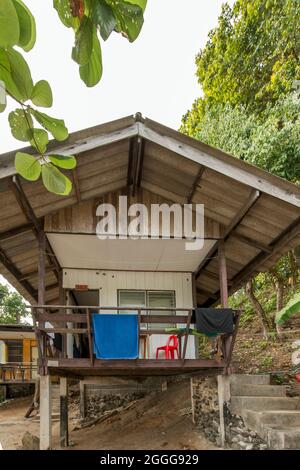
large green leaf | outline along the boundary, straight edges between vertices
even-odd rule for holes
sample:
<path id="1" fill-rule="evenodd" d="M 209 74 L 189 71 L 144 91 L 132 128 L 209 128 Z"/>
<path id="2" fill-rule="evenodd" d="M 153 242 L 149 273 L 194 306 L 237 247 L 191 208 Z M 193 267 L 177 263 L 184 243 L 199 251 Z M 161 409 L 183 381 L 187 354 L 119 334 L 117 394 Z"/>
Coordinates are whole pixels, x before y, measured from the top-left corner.
<path id="1" fill-rule="evenodd" d="M 47 146 L 49 142 L 49 137 L 47 132 L 43 129 L 38 129 L 34 128 L 33 130 L 32 128 L 32 137 L 30 141 L 31 145 L 36 148 L 39 153 L 44 154 L 47 148 Z"/>
<path id="2" fill-rule="evenodd" d="M 40 163 L 34 156 L 21 152 L 17 152 L 15 159 L 15 167 L 17 172 L 26 179 L 32 181 L 36 181 L 39 177 L 41 173 L 41 167 Z"/>
<path id="3" fill-rule="evenodd" d="M 77 163 L 75 158 L 74 156 L 70 156 L 53 154 L 48 156 L 49 159 L 54 165 L 59 167 L 63 169 L 68 169 L 70 170 L 75 168 Z"/>
<path id="4" fill-rule="evenodd" d="M 93 37 L 93 48 L 91 56 L 87 65 L 81 66 L 79 70 L 81 78 L 88 87 L 92 87 L 96 85 L 101 79 L 103 71 L 102 60 L 102 56 L 101 47 L 96 32 L 94 32 Z"/>
<path id="5" fill-rule="evenodd" d="M 290 318 L 291 316 L 300 312 L 300 292 L 299 292 L 294 295 L 283 309 L 276 314 L 276 319 L 275 317 L 276 324 L 282 325 L 280 324 L 282 324 Z"/>
<path id="6" fill-rule="evenodd" d="M 6 94 L 5 84 L 4 81 L 0 80 L 0 113 L 3 112 L 6 108 L 7 103 Z"/>
<path id="7" fill-rule="evenodd" d="M 117 29 L 125 35 L 128 39 L 131 42 L 135 41 L 139 34 L 142 28 L 144 22 L 143 13 L 143 9 L 138 5 L 122 0 L 105 0 L 112 8 L 117 19 L 118 23 Z"/>
<path id="8" fill-rule="evenodd" d="M 94 24 L 99 26 L 102 39 L 106 41 L 110 35 L 117 25 L 117 21 L 112 8 L 103 0 L 98 0 L 94 5 L 93 12 L 93 16 Z"/>
<path id="9" fill-rule="evenodd" d="M 141 7 L 144 12 L 145 9 L 147 4 L 147 0 L 127 0 L 128 2 Z"/>
<path id="10" fill-rule="evenodd" d="M 93 43 L 93 30 L 94 26 L 91 20 L 85 16 L 82 21 L 80 27 L 76 33 L 75 38 L 75 44 L 72 51 L 72 59 L 80 65 L 86 65 L 89 61 L 92 53 Z"/>
<path id="11" fill-rule="evenodd" d="M 20 34 L 19 38 L 18 45 L 23 48 L 23 50 L 27 52 L 31 50 L 34 46 L 36 41 L 36 25 L 34 17 L 22 0 L 13 0 L 14 6 L 16 10 L 18 17 L 20 30 Z"/>
<path id="12" fill-rule="evenodd" d="M 10 113 L 8 118 L 12 134 L 15 138 L 21 141 L 25 142 L 30 141 L 32 135 L 31 130 L 33 126 L 32 118 L 30 114 L 25 110 L 21 109 L 17 109 Z"/>
<path id="13" fill-rule="evenodd" d="M 37 106 L 44 107 L 51 107 L 53 103 L 53 97 L 51 88 L 49 84 L 46 80 L 41 80 L 35 84 L 31 97 L 31 101 Z"/>
<path id="14" fill-rule="evenodd" d="M 0 3 L 0 47 L 6 48 L 17 44 L 19 40 L 20 33 L 20 29 L 18 16 L 12 0 L 1 0 Z"/>
<path id="15" fill-rule="evenodd" d="M 50 163 L 51 164 L 46 164 L 42 166 L 42 176 L 43 182 L 48 191 L 61 195 L 69 195 L 72 189 L 72 183 L 60 170 Z"/>
<path id="16" fill-rule="evenodd" d="M 31 110 L 31 112 L 36 120 L 47 130 L 51 133 L 56 140 L 61 141 L 66 140 L 68 137 L 68 131 L 63 120 L 58 119 L 51 117 L 46 114 L 36 110 Z"/>
<path id="17" fill-rule="evenodd" d="M 66 27 L 71 28 L 77 29 L 79 25 L 79 20 L 77 17 L 73 17 L 71 11 L 70 4 L 70 0 L 54 0 L 53 3 L 54 8 L 56 9 L 59 17 L 61 21 Z"/>
<path id="18" fill-rule="evenodd" d="M 27 63 L 21 54 L 15 50 L 9 47 L 6 52 L 7 59 L 9 63 L 10 67 L 10 75 L 12 83 L 6 83 L 7 88 L 10 92 L 10 87 L 12 84 L 12 88 L 16 88 L 18 96 L 15 96 L 21 101 L 25 101 L 29 99 L 32 93 L 33 89 L 33 83 L 30 70 Z"/>

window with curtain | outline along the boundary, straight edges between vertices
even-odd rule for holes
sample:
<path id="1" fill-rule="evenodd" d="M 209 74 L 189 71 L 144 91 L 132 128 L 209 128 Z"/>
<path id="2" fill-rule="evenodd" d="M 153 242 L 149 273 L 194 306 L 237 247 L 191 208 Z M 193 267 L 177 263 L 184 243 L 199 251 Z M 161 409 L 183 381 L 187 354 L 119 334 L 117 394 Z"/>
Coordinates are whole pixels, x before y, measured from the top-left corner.
<path id="1" fill-rule="evenodd" d="M 119 306 L 138 307 L 166 308 L 175 308 L 176 304 L 174 291 L 136 290 L 119 290 L 118 293 Z M 170 324 L 162 323 L 156 324 L 141 324 L 141 328 L 146 327 L 154 329 L 161 329 L 173 326 Z M 172 311 L 160 311 L 151 312 L 154 314 L 163 316 L 172 314 Z M 136 313 L 133 311 L 128 311 L 120 310 L 119 313 Z M 151 311 L 148 312 L 150 315 Z"/>
<path id="2" fill-rule="evenodd" d="M 23 362 L 23 342 L 21 341 L 16 341 L 10 340 L 6 342 L 7 350 L 7 362 L 11 362 L 16 363 Z"/>

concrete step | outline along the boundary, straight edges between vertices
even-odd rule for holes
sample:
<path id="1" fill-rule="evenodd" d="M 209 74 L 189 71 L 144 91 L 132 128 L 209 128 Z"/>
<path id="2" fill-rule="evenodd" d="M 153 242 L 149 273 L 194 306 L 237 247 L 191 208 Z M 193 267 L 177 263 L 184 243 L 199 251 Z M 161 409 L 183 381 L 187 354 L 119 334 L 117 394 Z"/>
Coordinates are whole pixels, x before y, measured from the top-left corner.
<path id="1" fill-rule="evenodd" d="M 245 384 L 254 385 L 269 385 L 270 383 L 270 376 L 267 374 L 253 374 L 255 375 L 247 374 L 234 374 L 230 376 L 230 381 L 232 385 L 247 385 Z"/>
<path id="2" fill-rule="evenodd" d="M 272 427 L 274 426 L 268 428 L 267 433 L 267 444 L 269 448 L 277 450 L 291 449 L 296 450 L 296 449 L 300 450 L 300 426 L 290 427 L 285 428 L 279 427 Z"/>
<path id="3" fill-rule="evenodd" d="M 286 397 L 286 387 L 284 386 L 273 385 L 251 384 L 231 384 L 231 396 L 261 396 L 268 397 L 266 396 L 275 397 Z"/>
<path id="4" fill-rule="evenodd" d="M 259 411 L 264 410 L 300 410 L 300 402 L 299 398 L 279 397 L 270 397 L 236 396 L 231 397 L 231 409 L 233 413 L 239 415 L 244 416 L 245 410 L 255 410 Z"/>
<path id="5" fill-rule="evenodd" d="M 255 431 L 264 439 L 266 439 L 268 427 L 272 426 L 277 426 L 285 428 L 291 426 L 300 426 L 300 411 L 288 410 L 272 410 L 266 411 L 244 410 L 243 414 L 246 425 L 251 429 Z"/>

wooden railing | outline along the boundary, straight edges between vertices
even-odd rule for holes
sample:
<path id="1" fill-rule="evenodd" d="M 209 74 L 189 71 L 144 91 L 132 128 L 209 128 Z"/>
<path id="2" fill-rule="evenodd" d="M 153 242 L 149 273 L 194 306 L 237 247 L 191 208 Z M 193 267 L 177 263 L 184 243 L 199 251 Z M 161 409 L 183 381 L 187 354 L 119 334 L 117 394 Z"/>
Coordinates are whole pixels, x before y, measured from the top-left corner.
<path id="1" fill-rule="evenodd" d="M 34 381 L 35 377 L 37 373 L 37 363 L 31 362 L 9 362 L 5 363 L 0 363 L 0 382 L 5 383 L 20 383 L 20 382 L 24 383 Z"/>
<path id="2" fill-rule="evenodd" d="M 167 332 L 166 329 L 156 329 L 152 327 L 159 323 L 168 324 L 172 327 L 180 325 L 181 331 L 176 333 L 179 337 L 179 359 L 184 361 L 186 354 L 189 334 L 194 309 L 190 308 L 173 308 L 125 307 L 73 306 L 50 305 L 37 305 L 31 307 L 35 330 L 38 341 L 38 349 L 40 361 L 52 355 L 48 345 L 49 334 L 54 333 L 62 334 L 63 342 L 62 358 L 66 358 L 66 339 L 68 334 L 86 335 L 88 339 L 88 345 L 90 364 L 94 364 L 92 313 L 111 312 L 118 312 L 123 311 L 137 313 L 138 317 L 139 332 L 139 336 L 148 332 L 152 335 L 163 334 L 173 334 Z M 223 357 L 228 365 L 230 364 L 233 348 L 238 326 L 239 318 L 239 311 L 234 311 L 234 317 L 235 329 L 233 335 L 222 335 L 222 341 Z M 46 327 L 46 323 L 51 323 L 53 327 Z M 141 328 L 141 324 L 145 324 L 147 328 Z M 164 315 L 157 314 L 157 312 L 164 312 Z M 72 323 L 72 327 L 68 326 Z"/>

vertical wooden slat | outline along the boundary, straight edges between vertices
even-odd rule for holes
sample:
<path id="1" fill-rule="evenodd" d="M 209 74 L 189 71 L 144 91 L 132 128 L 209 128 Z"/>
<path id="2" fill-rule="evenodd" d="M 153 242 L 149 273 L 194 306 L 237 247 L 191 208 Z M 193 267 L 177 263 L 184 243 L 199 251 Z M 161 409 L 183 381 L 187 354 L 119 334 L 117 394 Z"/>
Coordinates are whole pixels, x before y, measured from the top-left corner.
<path id="1" fill-rule="evenodd" d="M 220 288 L 221 300 L 221 304 L 224 308 L 228 307 L 228 283 L 227 272 L 226 259 L 224 241 L 222 238 L 218 243 L 218 252 L 219 270 Z"/>
<path id="2" fill-rule="evenodd" d="M 86 309 L 87 322 L 88 334 L 89 350 L 90 362 L 93 367 L 94 362 L 93 345 L 92 336 L 91 325 L 90 310 L 88 309 Z"/>
<path id="3" fill-rule="evenodd" d="M 192 313 L 192 309 L 190 309 L 188 315 L 187 323 L 186 328 L 186 333 L 184 343 L 182 358 L 184 361 L 186 354 L 187 346 L 189 334 L 190 325 L 191 321 Z"/>

